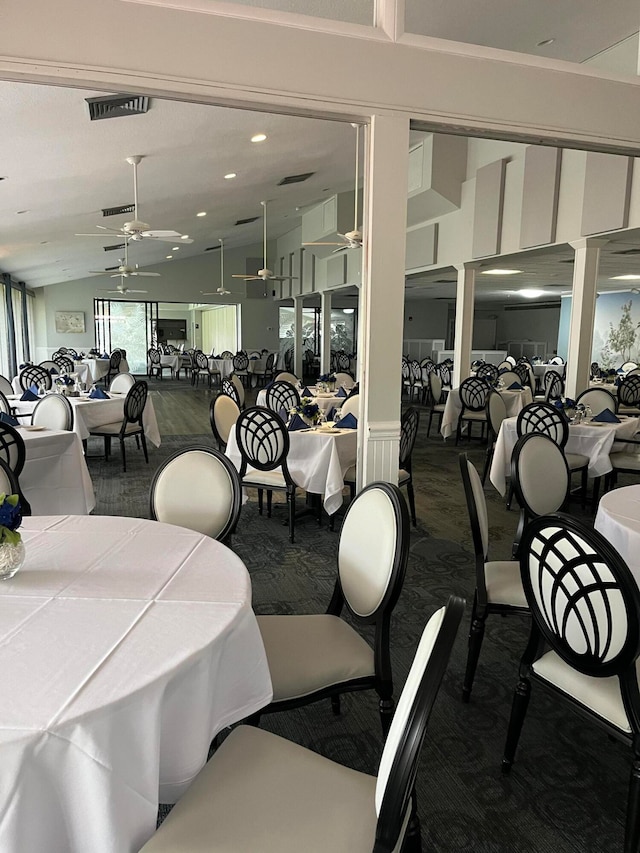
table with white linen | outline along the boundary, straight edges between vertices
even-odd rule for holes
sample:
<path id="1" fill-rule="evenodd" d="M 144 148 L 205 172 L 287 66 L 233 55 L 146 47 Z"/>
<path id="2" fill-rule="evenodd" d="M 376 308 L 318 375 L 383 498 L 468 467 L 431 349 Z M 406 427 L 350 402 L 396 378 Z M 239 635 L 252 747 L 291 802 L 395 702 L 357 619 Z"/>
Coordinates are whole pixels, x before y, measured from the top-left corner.
<path id="1" fill-rule="evenodd" d="M 533 364 L 532 369 L 537 383 L 539 383 L 540 387 L 544 388 L 546 374 L 553 371 L 559 374 L 562 379 L 565 376 L 566 364 Z"/>
<path id="2" fill-rule="evenodd" d="M 610 543 L 620 554 L 628 565 L 640 587 L 640 485 L 632 485 L 625 487 L 614 489 L 603 495 L 599 503 L 594 525 L 595 529 L 602 533 Z"/>
<path id="3" fill-rule="evenodd" d="M 273 695 L 262 638 L 251 605 L 251 582 L 243 562 L 221 543 L 183 528 L 139 519 L 111 517 L 50 516 L 25 518 L 21 530 L 26 547 L 25 565 L 13 579 L 3 582 L 0 603 L 0 665 L 3 699 L 0 705 L 0 801 L 0 849 L 5 853 L 135 853 L 155 831 L 158 803 L 173 803 L 181 796 L 205 763 L 210 742 L 219 731 L 266 706 Z"/>
<path id="4" fill-rule="evenodd" d="M 96 383 L 109 373 L 110 359 L 98 358 L 88 358 L 82 359 L 81 363 L 88 366 L 91 383 Z M 127 360 L 123 357 L 120 362 L 119 367 L 119 372 L 124 373 L 129 371 L 129 366 Z"/>
<path id="5" fill-rule="evenodd" d="M 340 408 L 348 397 L 339 397 L 332 393 L 316 392 L 315 387 L 311 386 L 309 389 L 312 403 L 316 403 L 323 412 L 329 412 L 332 408 Z M 266 397 L 267 389 L 261 389 L 258 393 L 256 400 L 256 405 L 266 407 Z M 302 398 L 301 389 L 297 389 Z"/>
<path id="6" fill-rule="evenodd" d="M 178 370 L 180 369 L 182 361 L 182 356 L 179 354 L 168 354 L 164 355 L 160 355 L 160 367 L 170 367 L 172 375 L 172 377 L 175 377 Z M 147 363 L 147 372 L 149 375 L 153 366 L 150 360 Z"/>
<path id="7" fill-rule="evenodd" d="M 449 393 L 446 400 L 440 431 L 445 439 L 456 433 L 462 408 L 459 392 L 459 388 L 454 388 Z M 510 390 L 506 389 L 498 391 L 504 400 L 508 416 L 515 416 L 527 405 L 533 402 L 531 388 L 524 388 L 520 390 Z"/>
<path id="8" fill-rule="evenodd" d="M 108 399 L 91 399 L 85 395 L 78 397 L 68 397 L 74 412 L 74 431 L 82 441 L 88 439 L 91 429 L 124 420 L 124 404 L 126 393 L 111 392 Z M 155 411 L 151 397 L 148 395 L 143 415 L 143 424 L 145 435 L 156 447 L 160 446 L 161 440 Z M 22 401 L 18 399 L 10 399 L 10 403 L 17 415 L 27 415 L 32 413 L 36 405 L 36 401 Z"/>
<path id="9" fill-rule="evenodd" d="M 208 359 L 209 365 L 209 369 L 217 371 L 220 375 L 222 379 L 231 377 L 234 368 L 232 359 L 220 359 L 209 357 Z"/>
<path id="10" fill-rule="evenodd" d="M 95 508 L 94 490 L 79 437 L 75 432 L 48 429 L 41 427 L 19 427 L 18 431 L 24 441 L 26 454 L 24 467 L 19 477 L 20 486 L 31 507 L 33 515 L 52 515 L 56 514 L 87 515 Z"/>
<path id="11" fill-rule="evenodd" d="M 75 377 L 78 382 L 84 385 L 90 384 L 90 375 L 89 368 L 83 362 L 74 362 L 74 366 L 73 371 L 69 372 L 68 376 Z M 14 394 L 19 395 L 23 394 L 23 389 L 20 383 L 20 374 L 18 374 L 11 382 Z M 55 380 L 65 371 L 59 371 L 58 374 L 50 374 L 52 379 L 52 383 L 55 388 Z"/>
<path id="12" fill-rule="evenodd" d="M 342 505 L 345 473 L 356 462 L 357 444 L 357 429 L 332 430 L 310 430 L 293 431 L 289 433 L 290 445 L 287 461 L 287 467 L 292 478 L 297 485 L 308 492 L 324 496 L 323 505 L 328 514 L 334 514 Z M 226 453 L 239 471 L 241 466 L 241 457 L 236 440 L 236 432 L 232 430 L 229 436 Z"/>
<path id="13" fill-rule="evenodd" d="M 626 417 L 619 424 L 600 423 L 590 423 L 570 424 L 568 441 L 564 449 L 567 453 L 580 454 L 589 457 L 588 477 L 601 477 L 612 470 L 609 454 L 616 449 L 613 445 L 614 441 L 622 441 L 632 438 L 640 427 L 640 417 Z M 512 450 L 517 441 L 516 417 L 503 420 L 497 438 L 490 473 L 490 481 L 503 496 L 506 490 L 506 480 L 510 475 Z M 618 448 L 624 450 L 624 444 Z"/>

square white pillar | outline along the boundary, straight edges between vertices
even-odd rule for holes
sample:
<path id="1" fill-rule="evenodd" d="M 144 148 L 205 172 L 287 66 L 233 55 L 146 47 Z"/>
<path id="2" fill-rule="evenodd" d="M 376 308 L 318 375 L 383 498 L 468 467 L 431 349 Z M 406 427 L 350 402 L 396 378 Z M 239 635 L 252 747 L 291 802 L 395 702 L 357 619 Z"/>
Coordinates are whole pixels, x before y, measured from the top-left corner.
<path id="1" fill-rule="evenodd" d="M 303 297 L 294 297 L 294 356 L 293 371 L 298 378 L 302 379 L 303 367 Z"/>
<path id="2" fill-rule="evenodd" d="M 332 294 L 330 290 L 321 291 L 321 351 L 320 374 L 329 373 L 330 369 L 331 339 L 331 320 Z"/>
<path id="3" fill-rule="evenodd" d="M 452 379 L 452 387 L 459 387 L 460 383 L 471 374 L 471 354 L 472 350 L 475 294 L 475 277 L 478 264 L 474 263 L 462 263 L 456 266 L 457 276 L 454 351 L 454 363 Z"/>
<path id="4" fill-rule="evenodd" d="M 609 241 L 601 238 L 584 238 L 570 243 L 575 252 L 567 362 L 565 380 L 565 395 L 573 399 L 589 386 L 590 370 L 597 290 L 597 282 L 600 248 Z"/>
<path id="5" fill-rule="evenodd" d="M 404 118 L 374 115 L 371 120 L 366 170 L 367 180 L 367 193 L 364 238 L 364 260 L 363 283 L 360 294 L 360 313 L 361 330 L 358 363 L 360 382 L 360 428 L 358 432 L 358 489 L 372 481 L 381 480 L 397 483 L 399 450 L 402 340 L 403 330 L 409 134 L 409 121 Z"/>

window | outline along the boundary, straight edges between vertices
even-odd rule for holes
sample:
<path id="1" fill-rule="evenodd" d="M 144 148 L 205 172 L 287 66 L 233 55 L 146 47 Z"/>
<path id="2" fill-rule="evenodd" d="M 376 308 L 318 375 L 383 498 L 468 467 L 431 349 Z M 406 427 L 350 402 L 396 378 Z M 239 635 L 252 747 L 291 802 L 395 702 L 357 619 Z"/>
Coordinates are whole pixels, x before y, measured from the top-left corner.
<path id="1" fill-rule="evenodd" d="M 218 354 L 226 350 L 236 353 L 238 349 L 238 305 L 231 305 L 221 305 L 202 311 L 202 350 L 207 353 Z"/>

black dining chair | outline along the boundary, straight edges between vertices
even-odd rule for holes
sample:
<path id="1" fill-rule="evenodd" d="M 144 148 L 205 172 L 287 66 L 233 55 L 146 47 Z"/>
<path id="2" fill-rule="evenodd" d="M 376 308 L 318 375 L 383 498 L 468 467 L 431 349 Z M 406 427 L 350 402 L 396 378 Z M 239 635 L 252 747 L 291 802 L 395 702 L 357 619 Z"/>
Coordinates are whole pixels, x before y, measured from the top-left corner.
<path id="1" fill-rule="evenodd" d="M 112 438 L 118 438 L 120 445 L 123 470 L 126 473 L 126 460 L 125 439 L 135 437 L 137 443 L 141 442 L 146 463 L 149 461 L 143 422 L 143 415 L 148 393 L 148 385 L 146 381 L 136 381 L 127 393 L 124 404 L 124 416 L 122 420 L 97 426 L 90 430 L 90 435 L 104 438 L 105 459 L 108 461 L 110 455 Z"/>

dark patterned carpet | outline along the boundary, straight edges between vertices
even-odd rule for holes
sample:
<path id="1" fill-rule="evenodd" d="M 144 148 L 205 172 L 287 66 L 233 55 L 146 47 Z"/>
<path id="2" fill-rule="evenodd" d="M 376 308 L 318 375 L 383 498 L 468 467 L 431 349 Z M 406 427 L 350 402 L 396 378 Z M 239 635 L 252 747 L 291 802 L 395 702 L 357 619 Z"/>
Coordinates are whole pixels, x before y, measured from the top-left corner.
<path id="1" fill-rule="evenodd" d="M 622 849 L 630 752 L 624 745 L 615 743 L 539 690 L 534 692 L 512 776 L 502 777 L 500 763 L 519 658 L 527 638 L 527 620 L 495 617 L 489 620 L 471 704 L 463 705 L 460 698 L 473 581 L 467 517 L 459 481 L 457 449 L 438 438 L 426 439 L 425 418 L 414 457 L 419 526 L 412 531 L 409 569 L 395 614 L 392 637 L 394 671 L 399 694 L 425 621 L 453 592 L 465 596 L 469 604 L 430 724 L 418 780 L 419 810 L 422 822 L 424 850 L 529 853 L 598 853 Z M 233 545 L 251 572 L 255 610 L 259 613 L 299 613 L 321 611 L 329 600 L 335 576 L 335 553 L 339 535 L 309 518 L 296 525 L 296 545 L 289 545 L 281 507 L 271 520 L 259 517 L 254 499 L 245 504 Z M 263 726 L 352 767 L 375 774 L 381 749 L 381 733 L 374 694 L 363 693 L 345 697 L 341 716 L 335 718 L 327 701 L 308 708 L 263 718 Z M 132 446 L 128 474 L 120 474 L 116 455 L 108 465 L 96 458 L 89 461 L 98 499 L 97 513 L 148 516 L 148 489 L 153 469 L 175 448 L 211 441 L 210 434 L 166 437 L 160 450 L 152 449 L 150 466 Z M 507 513 L 494 488 L 487 486 L 494 559 L 508 556 L 517 513 Z M 485 451 L 475 443 L 464 447 L 479 466 Z"/>

